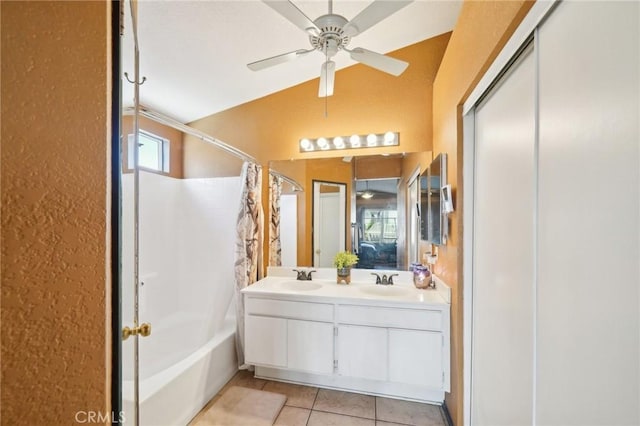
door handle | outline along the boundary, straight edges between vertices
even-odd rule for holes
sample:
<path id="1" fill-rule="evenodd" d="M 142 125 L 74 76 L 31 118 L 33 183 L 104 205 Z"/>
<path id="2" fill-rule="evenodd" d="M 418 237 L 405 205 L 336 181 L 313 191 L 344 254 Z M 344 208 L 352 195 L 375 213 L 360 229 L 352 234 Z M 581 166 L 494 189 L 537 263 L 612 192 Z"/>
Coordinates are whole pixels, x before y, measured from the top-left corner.
<path id="1" fill-rule="evenodd" d="M 144 323 L 136 327 L 132 328 L 125 326 L 122 331 L 122 340 L 125 340 L 134 335 L 139 335 L 143 337 L 148 337 L 151 333 L 151 323 Z"/>

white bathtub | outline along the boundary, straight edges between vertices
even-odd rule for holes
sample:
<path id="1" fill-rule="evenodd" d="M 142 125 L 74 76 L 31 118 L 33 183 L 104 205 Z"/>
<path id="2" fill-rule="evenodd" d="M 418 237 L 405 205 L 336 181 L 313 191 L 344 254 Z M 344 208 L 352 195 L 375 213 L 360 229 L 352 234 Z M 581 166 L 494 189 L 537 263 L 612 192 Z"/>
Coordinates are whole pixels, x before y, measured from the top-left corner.
<path id="1" fill-rule="evenodd" d="M 238 370 L 235 348 L 235 319 L 226 319 L 221 329 L 216 332 L 214 338 L 185 358 L 151 375 L 145 374 L 145 365 L 140 366 L 141 379 L 139 384 L 140 426 L 171 426 L 186 425 Z M 126 374 L 123 383 L 123 408 L 129 424 L 133 424 L 133 380 L 126 380 Z M 189 333 L 188 328 L 184 333 Z"/>

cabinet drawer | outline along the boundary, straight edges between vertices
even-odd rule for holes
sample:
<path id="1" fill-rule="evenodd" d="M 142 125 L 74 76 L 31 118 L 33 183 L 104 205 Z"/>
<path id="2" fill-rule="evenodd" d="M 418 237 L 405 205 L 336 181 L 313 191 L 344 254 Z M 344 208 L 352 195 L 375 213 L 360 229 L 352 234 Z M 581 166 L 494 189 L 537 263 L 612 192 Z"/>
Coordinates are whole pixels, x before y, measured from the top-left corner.
<path id="1" fill-rule="evenodd" d="M 256 298 L 249 297 L 245 299 L 245 309 L 248 314 L 275 316 L 298 319 L 328 322 L 333 322 L 334 312 L 334 307 L 330 304 L 288 301 L 268 299 Z"/>
<path id="2" fill-rule="evenodd" d="M 375 307 L 348 305 L 339 305 L 337 315 L 339 323 L 375 326 L 384 327 L 441 331 L 443 323 L 441 311 L 412 309 L 390 308 Z"/>

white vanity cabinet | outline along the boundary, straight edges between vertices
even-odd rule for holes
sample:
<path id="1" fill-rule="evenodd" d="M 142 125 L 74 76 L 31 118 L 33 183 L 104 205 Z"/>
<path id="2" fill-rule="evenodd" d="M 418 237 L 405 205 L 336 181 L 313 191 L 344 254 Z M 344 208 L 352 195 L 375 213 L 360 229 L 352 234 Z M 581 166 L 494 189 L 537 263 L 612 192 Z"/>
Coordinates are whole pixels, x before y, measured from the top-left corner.
<path id="1" fill-rule="evenodd" d="M 425 387 L 433 389 L 448 389 L 449 383 L 446 379 L 448 375 L 448 362 L 445 364 L 445 337 L 443 310 L 416 309 L 344 305 L 338 305 L 337 310 L 338 334 L 338 374 L 343 375 Z"/>
<path id="2" fill-rule="evenodd" d="M 299 302 L 249 297 L 245 296 L 245 359 L 248 364 L 287 368 L 292 370 L 323 374 L 332 374 L 334 367 L 334 331 L 333 318 L 334 306 L 330 304 Z"/>
<path id="3" fill-rule="evenodd" d="M 292 298 L 286 295 L 246 293 L 244 294 L 245 306 L 245 358 L 247 363 L 255 365 L 257 377 L 414 400 L 441 403 L 444 399 L 444 392 L 449 391 L 449 304 L 434 304 L 405 303 L 398 301 L 377 301 L 353 298 L 336 299 L 297 295 Z"/>

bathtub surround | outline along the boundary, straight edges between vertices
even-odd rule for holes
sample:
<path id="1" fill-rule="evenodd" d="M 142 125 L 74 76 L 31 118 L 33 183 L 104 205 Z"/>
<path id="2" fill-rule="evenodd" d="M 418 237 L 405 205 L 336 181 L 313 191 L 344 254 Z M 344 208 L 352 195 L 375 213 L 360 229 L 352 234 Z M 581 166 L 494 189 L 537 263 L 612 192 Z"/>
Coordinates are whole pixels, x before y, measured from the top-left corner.
<path id="1" fill-rule="evenodd" d="M 149 337 L 140 339 L 140 411 L 143 424 L 178 424 L 191 418 L 222 386 L 236 372 L 235 342 L 235 319 L 227 315 L 233 300 L 233 270 L 236 210 L 240 195 L 240 178 L 178 179 L 140 171 L 140 295 L 139 314 L 141 322 L 151 322 L 152 332 Z M 123 280 L 122 313 L 124 326 L 132 322 L 133 262 L 132 234 L 133 230 L 133 174 L 122 175 L 123 203 L 123 237 L 122 258 Z M 133 338 L 122 342 L 124 411 L 133 399 Z M 181 403 L 166 404 L 167 398 Z"/>
<path id="2" fill-rule="evenodd" d="M 257 281 L 262 273 L 263 221 L 264 221 L 262 203 L 262 167 L 257 164 L 246 162 L 243 165 L 241 177 L 242 191 L 239 202 L 240 206 L 237 218 L 235 247 L 236 247 L 234 268 L 235 274 L 235 291 L 237 328 L 236 333 L 237 337 L 236 342 L 238 365 L 244 368 L 244 305 L 241 290 Z"/>
<path id="3" fill-rule="evenodd" d="M 199 412 L 224 386 L 227 381 L 232 378 L 237 371 L 237 361 L 235 349 L 235 319 L 228 318 L 212 340 L 182 360 L 147 378 L 140 380 L 140 417 L 142 426 L 172 426 L 185 424 Z M 132 411 L 132 380 L 123 380 L 124 413 Z"/>

